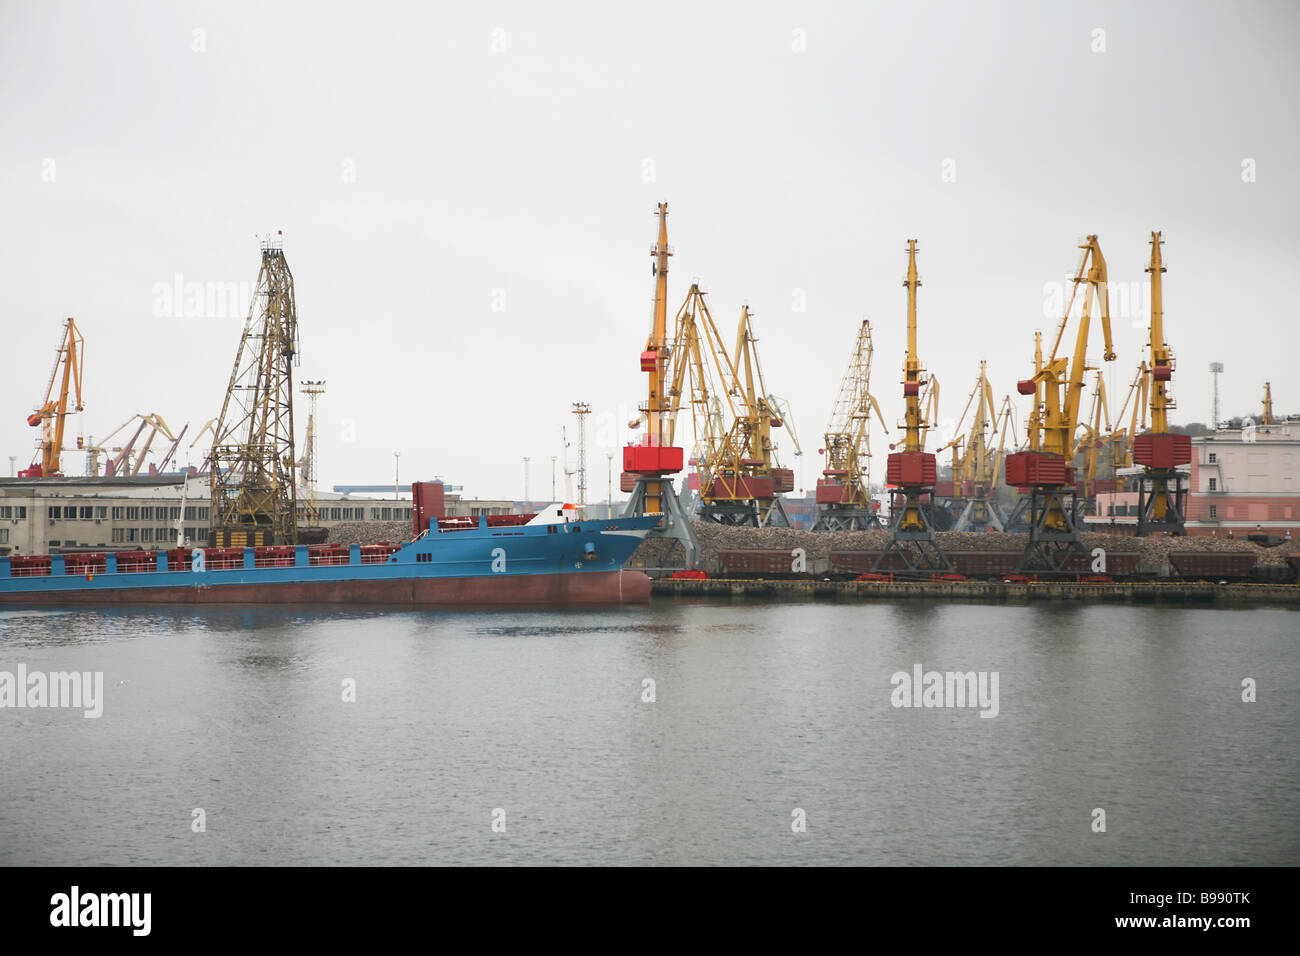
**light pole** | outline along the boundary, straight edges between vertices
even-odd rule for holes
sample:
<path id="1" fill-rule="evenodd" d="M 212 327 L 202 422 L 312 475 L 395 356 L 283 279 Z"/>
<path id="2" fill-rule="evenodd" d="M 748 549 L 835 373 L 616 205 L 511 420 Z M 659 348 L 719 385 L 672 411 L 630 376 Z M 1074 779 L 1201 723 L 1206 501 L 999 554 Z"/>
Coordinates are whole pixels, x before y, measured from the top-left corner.
<path id="1" fill-rule="evenodd" d="M 9 477 L 14 477 L 14 467 L 17 456 L 9 456 L 10 468 L 10 473 Z"/>
<path id="2" fill-rule="evenodd" d="M 395 484 L 394 488 L 395 494 L 395 500 L 399 500 L 400 496 L 399 490 L 400 488 L 400 451 L 394 451 L 395 465 Z"/>
<path id="3" fill-rule="evenodd" d="M 526 505 L 529 500 L 529 469 L 530 457 L 523 457 L 524 473 L 524 487 L 523 500 Z"/>
<path id="4" fill-rule="evenodd" d="M 556 501 L 556 478 L 557 456 L 551 456 L 552 468 L 552 489 L 551 498 L 552 502 Z M 11 457 L 11 464 L 13 459 Z"/>
<path id="5" fill-rule="evenodd" d="M 607 480 L 608 484 L 607 489 L 607 518 L 612 520 L 612 453 L 607 453 Z"/>

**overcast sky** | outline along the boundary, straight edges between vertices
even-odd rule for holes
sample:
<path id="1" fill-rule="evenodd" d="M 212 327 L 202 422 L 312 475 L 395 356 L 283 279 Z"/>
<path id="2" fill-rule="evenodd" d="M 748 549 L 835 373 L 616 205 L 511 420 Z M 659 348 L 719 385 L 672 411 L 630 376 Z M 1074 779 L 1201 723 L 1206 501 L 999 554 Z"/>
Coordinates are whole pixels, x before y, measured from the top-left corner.
<path id="1" fill-rule="evenodd" d="M 1146 343 L 1145 273 L 1151 229 L 1165 232 L 1165 330 L 1177 357 L 1175 422 L 1210 418 L 1210 361 L 1223 361 L 1223 415 L 1256 412 L 1267 379 L 1280 412 L 1300 411 L 1293 290 L 1300 256 L 1300 8 L 1294 3 L 729 3 L 587 4 L 75 3 L 2 1 L 0 21 L 0 314 L 3 318 L 0 452 L 27 466 L 38 432 L 23 421 L 43 396 L 63 317 L 75 316 L 86 338 L 84 414 L 68 427 L 99 438 L 136 412 L 155 412 L 194 431 L 219 412 L 247 307 L 197 315 L 159 293 L 178 282 L 251 287 L 261 262 L 257 236 L 279 231 L 295 278 L 301 335 L 300 379 L 321 379 L 320 483 L 388 483 L 400 450 L 402 481 L 439 475 L 480 497 L 520 497 L 524 456 L 532 457 L 532 496 L 546 496 L 571 402 L 590 402 L 591 498 L 603 497 L 607 452 L 617 455 L 646 384 L 638 360 L 650 323 L 655 202 L 669 202 L 671 310 L 697 277 L 726 330 L 749 302 L 769 389 L 789 400 L 804 449 L 802 482 L 813 483 L 822 433 L 861 318 L 875 328 L 874 390 L 891 425 L 902 413 L 905 240 L 919 240 L 921 360 L 941 379 L 942 418 L 958 417 L 984 358 L 999 401 L 1032 371 L 1033 330 L 1055 331 L 1051 291 L 1077 267 L 1079 241 L 1096 232 L 1109 264 L 1117 361 L 1107 372 L 1116 408 Z M 82 455 L 68 454 L 64 472 L 81 473 Z"/>

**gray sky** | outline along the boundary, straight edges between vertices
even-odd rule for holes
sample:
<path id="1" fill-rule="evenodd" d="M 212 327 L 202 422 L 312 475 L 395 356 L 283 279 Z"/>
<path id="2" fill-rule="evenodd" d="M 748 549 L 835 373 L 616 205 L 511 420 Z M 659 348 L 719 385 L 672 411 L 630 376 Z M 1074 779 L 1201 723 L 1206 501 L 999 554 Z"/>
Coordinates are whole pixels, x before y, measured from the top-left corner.
<path id="1" fill-rule="evenodd" d="M 28 465 L 38 433 L 23 420 L 43 395 L 62 318 L 75 315 L 86 337 L 85 414 L 68 429 L 100 437 L 137 411 L 197 428 L 219 413 L 247 303 L 230 315 L 170 315 L 156 288 L 182 282 L 252 284 L 259 265 L 258 235 L 280 230 L 296 283 L 303 354 L 296 379 L 322 378 L 321 483 L 390 481 L 397 449 L 404 481 L 439 474 L 482 497 L 522 495 L 522 457 L 532 456 L 532 495 L 545 496 L 571 402 L 591 402 L 591 497 L 603 496 L 607 451 L 617 455 L 646 384 L 637 362 L 650 322 L 655 202 L 670 202 L 670 305 L 674 312 L 697 276 L 728 335 L 744 302 L 752 307 L 769 389 L 789 399 L 805 450 L 802 480 L 814 481 L 820 438 L 861 317 L 875 327 L 874 390 L 891 425 L 902 413 L 905 239 L 920 240 L 920 357 L 942 381 L 942 418 L 957 418 L 984 357 L 999 401 L 1032 371 L 1033 330 L 1055 331 L 1044 287 L 1074 272 L 1081 237 L 1097 232 L 1109 265 L 1117 359 L 1108 382 L 1116 410 L 1145 343 L 1148 233 L 1164 230 L 1166 332 L 1177 357 L 1175 421 L 1209 420 L 1211 360 L 1223 361 L 1223 414 L 1257 413 L 1264 380 L 1271 379 L 1278 411 L 1299 411 L 1296 323 L 1288 303 L 1300 256 L 1299 8 L 1293 3 L 889 3 L 569 4 L 15 3 L 0 3 L 0 302 L 4 333 L 0 454 Z M 65 455 L 65 472 L 81 473 L 81 455 Z"/>

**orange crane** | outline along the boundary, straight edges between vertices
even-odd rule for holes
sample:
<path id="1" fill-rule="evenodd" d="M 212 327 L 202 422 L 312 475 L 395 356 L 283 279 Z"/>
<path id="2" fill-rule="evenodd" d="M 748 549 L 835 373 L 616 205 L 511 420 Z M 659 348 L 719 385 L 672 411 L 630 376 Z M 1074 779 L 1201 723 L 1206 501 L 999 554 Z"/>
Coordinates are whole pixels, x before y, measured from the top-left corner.
<path id="1" fill-rule="evenodd" d="M 1260 424 L 1266 426 L 1277 424 L 1273 414 L 1273 403 L 1271 393 L 1271 383 L 1266 381 L 1264 387 L 1264 393 L 1262 403 L 1262 414 Z"/>
<path id="2" fill-rule="evenodd" d="M 870 378 L 873 349 L 870 321 L 863 319 L 824 437 L 824 448 L 820 451 L 825 457 L 823 477 L 817 481 L 815 498 L 816 516 L 812 531 L 859 530 L 881 526 L 870 496 L 870 441 L 869 428 L 872 411 L 887 433 L 888 428 L 875 398 L 870 391 Z"/>
<path id="3" fill-rule="evenodd" d="M 660 514 L 664 519 L 648 536 L 675 538 L 683 544 L 687 568 L 693 568 L 699 557 L 699 544 L 670 477 L 683 469 L 684 449 L 673 444 L 673 402 L 666 389 L 672 358 L 668 340 L 667 317 L 667 292 L 668 258 L 674 254 L 667 241 L 667 203 L 658 203 L 658 238 L 650 253 L 654 261 L 651 275 L 656 279 L 651 331 L 640 357 L 640 370 L 647 373 L 648 399 L 640 408 L 642 415 L 632 426 L 646 426 L 640 442 L 626 445 L 623 450 L 624 487 L 632 492 L 625 514 L 630 515 Z"/>
<path id="4" fill-rule="evenodd" d="M 1078 568 L 1066 568 L 1072 554 L 1087 557 L 1080 541 L 1072 458 L 1085 372 L 1095 369 L 1087 364 L 1087 349 L 1094 305 L 1098 308 L 1104 336 L 1106 362 L 1115 358 L 1111 333 L 1106 266 L 1096 235 L 1090 235 L 1080 248 L 1083 252 L 1049 358 L 1043 362 L 1036 353 L 1034 377 L 1018 382 L 1018 393 L 1035 396 L 1035 408 L 1030 417 L 1028 450 L 1008 456 L 1005 467 L 1007 484 L 1029 489 L 1029 540 L 1021 560 L 1020 571 L 1051 574 L 1072 573 Z M 1070 357 L 1061 353 L 1061 346 L 1076 300 L 1081 303 L 1074 349 Z"/>
<path id="5" fill-rule="evenodd" d="M 1174 368 L 1174 356 L 1163 336 L 1162 277 L 1165 271 L 1161 255 L 1161 233 L 1154 230 L 1151 234 L 1151 256 L 1146 272 L 1151 276 L 1149 344 L 1151 431 L 1133 438 L 1133 461 L 1146 469 L 1139 479 L 1139 504 L 1136 534 L 1142 537 L 1159 530 L 1176 536 L 1184 535 L 1188 475 L 1178 468 L 1191 462 L 1191 440 L 1189 435 L 1169 433 L 1167 411 L 1176 406 L 1168 391 Z"/>
<path id="6" fill-rule="evenodd" d="M 84 355 L 84 340 L 73 318 L 69 317 L 65 321 L 53 368 L 51 372 L 44 401 L 27 419 L 29 426 L 43 428 L 42 438 L 37 444 L 41 459 L 18 473 L 18 477 L 33 478 L 61 476 L 61 458 L 66 419 L 69 414 L 82 411 L 82 374 Z M 69 407 L 70 389 L 76 401 Z M 85 443 L 78 438 L 78 449 Z M 56 381 L 60 383 L 56 398 Z"/>
<path id="7" fill-rule="evenodd" d="M 887 460 L 887 485 L 894 490 L 894 500 L 902 499 L 891 515 L 889 543 L 876 559 L 873 571 L 896 570 L 907 572 L 950 571 L 952 566 L 935 541 L 929 503 L 922 500 L 925 495 L 932 499 L 937 476 L 936 455 L 924 451 L 926 435 L 937 411 L 938 387 L 932 376 L 927 375 L 918 357 L 917 342 L 917 294 L 921 284 L 916 267 L 917 240 L 908 240 L 908 270 L 903 284 L 907 290 L 907 351 L 904 364 L 903 393 L 905 406 L 903 450 L 891 453 Z"/>

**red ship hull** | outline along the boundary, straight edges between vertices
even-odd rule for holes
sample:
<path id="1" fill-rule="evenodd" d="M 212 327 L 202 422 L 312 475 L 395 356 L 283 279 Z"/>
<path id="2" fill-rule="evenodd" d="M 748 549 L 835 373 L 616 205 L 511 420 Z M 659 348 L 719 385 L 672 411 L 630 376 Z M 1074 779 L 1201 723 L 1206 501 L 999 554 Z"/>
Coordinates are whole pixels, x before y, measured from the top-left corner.
<path id="1" fill-rule="evenodd" d="M 103 590 L 26 592 L 2 595 L 4 604 L 43 605 L 91 604 L 266 604 L 377 605 L 408 607 L 599 605 L 649 602 L 651 579 L 641 571 L 623 571 L 458 578 L 427 578 L 238 584 L 209 587 L 168 587 Z"/>

